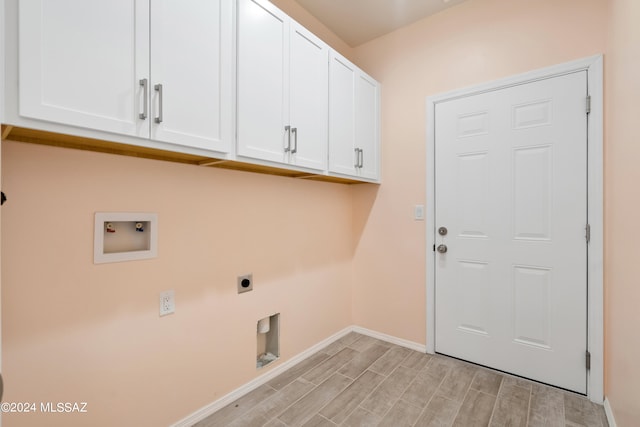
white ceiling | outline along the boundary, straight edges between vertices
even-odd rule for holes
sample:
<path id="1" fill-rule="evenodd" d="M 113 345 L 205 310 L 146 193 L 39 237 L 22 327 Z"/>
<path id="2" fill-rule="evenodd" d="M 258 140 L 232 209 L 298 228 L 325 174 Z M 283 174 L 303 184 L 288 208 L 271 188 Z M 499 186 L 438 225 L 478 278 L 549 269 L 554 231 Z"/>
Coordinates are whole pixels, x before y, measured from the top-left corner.
<path id="1" fill-rule="evenodd" d="M 302 6 L 330 29 L 352 48 L 364 43 L 452 6 L 461 3 L 466 0 L 295 0 Z"/>

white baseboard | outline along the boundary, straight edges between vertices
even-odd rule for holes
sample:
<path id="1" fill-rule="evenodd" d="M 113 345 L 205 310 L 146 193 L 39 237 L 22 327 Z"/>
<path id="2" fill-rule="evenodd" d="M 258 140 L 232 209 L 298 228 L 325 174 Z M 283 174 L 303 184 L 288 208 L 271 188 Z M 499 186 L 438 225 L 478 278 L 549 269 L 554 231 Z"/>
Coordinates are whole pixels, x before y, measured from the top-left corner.
<path id="1" fill-rule="evenodd" d="M 262 375 L 247 383 L 208 405 L 198 410 L 172 425 L 171 427 L 190 427 L 196 423 L 203 420 L 214 413 L 227 405 L 274 378 L 303 360 L 351 332 L 355 332 L 375 338 L 417 351 L 425 353 L 427 346 L 357 326 L 351 326 L 342 330 L 309 348 Z"/>
<path id="2" fill-rule="evenodd" d="M 357 326 L 353 326 L 351 331 L 358 333 L 369 336 L 375 338 L 410 349 L 424 353 L 426 353 L 426 346 L 415 342 L 399 338 L 389 335 Z"/>
<path id="3" fill-rule="evenodd" d="M 227 405 L 253 390 L 269 381 L 288 369 L 337 340 L 351 332 L 354 327 L 348 327 L 309 348 L 274 368 L 264 374 L 259 376 L 217 400 L 193 413 L 172 425 L 171 427 L 190 427 L 196 423 L 206 418 Z"/>
<path id="4" fill-rule="evenodd" d="M 617 427 L 612 409 L 609 402 L 608 398 L 605 397 L 604 402 L 604 408 L 607 420 L 609 424 L 609 427 Z"/>

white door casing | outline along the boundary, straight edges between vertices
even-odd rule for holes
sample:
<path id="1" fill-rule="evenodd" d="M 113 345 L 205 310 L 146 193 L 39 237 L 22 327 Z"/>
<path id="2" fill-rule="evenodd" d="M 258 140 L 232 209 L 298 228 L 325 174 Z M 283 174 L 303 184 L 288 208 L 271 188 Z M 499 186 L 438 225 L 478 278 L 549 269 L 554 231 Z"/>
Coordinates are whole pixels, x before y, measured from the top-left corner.
<path id="1" fill-rule="evenodd" d="M 440 125 L 435 126 L 434 119 L 444 105 L 456 99 L 486 93 L 494 92 L 499 89 L 505 89 L 543 79 L 565 75 L 569 73 L 584 72 L 589 80 L 582 85 L 582 90 L 590 94 L 592 102 L 592 107 L 588 125 L 589 144 L 588 149 L 588 220 L 591 226 L 591 241 L 589 245 L 588 264 L 583 270 L 586 274 L 587 268 L 589 273 L 588 330 L 588 340 L 586 344 L 591 354 L 591 369 L 588 373 L 587 391 L 593 401 L 602 402 L 602 106 L 602 57 L 594 57 L 537 71 L 471 88 L 429 98 L 427 103 L 428 115 L 427 203 L 428 207 L 427 224 L 427 241 L 428 245 L 427 266 L 427 348 L 429 352 L 440 351 L 440 334 L 436 339 L 436 329 L 446 326 L 438 323 L 447 321 L 439 318 L 436 322 L 435 300 L 436 288 L 436 278 L 438 274 L 447 274 L 439 268 L 438 262 L 450 263 L 456 260 L 473 261 L 472 253 L 456 254 L 456 248 L 460 250 L 455 233 L 460 230 L 452 230 L 446 241 L 449 245 L 449 252 L 443 256 L 432 252 L 432 245 L 442 243 L 436 231 L 441 224 L 434 222 L 437 207 L 435 207 L 437 179 L 434 184 L 436 162 L 441 158 L 434 154 L 436 146 L 435 139 L 436 131 Z M 537 255 L 543 257 L 530 264 L 513 262 L 509 263 L 509 269 L 503 268 L 501 272 L 494 271 L 496 268 L 483 268 L 489 263 L 475 262 L 468 262 L 458 274 L 464 273 L 468 275 L 485 270 L 490 271 L 490 278 L 501 274 L 511 280 L 518 279 L 520 292 L 519 297 L 525 298 L 523 292 L 536 289 L 533 284 L 537 282 L 541 283 L 544 277 L 555 279 L 558 270 L 552 270 L 552 274 L 548 276 L 549 271 L 538 267 L 544 267 L 544 256 L 551 261 L 557 261 L 557 257 L 551 256 L 544 249 Z M 538 163 L 541 165 L 548 161 L 548 153 L 554 153 L 555 148 L 551 149 L 548 144 L 539 143 L 534 147 L 521 147 L 510 154 L 513 158 L 505 158 L 508 163 L 516 159 L 521 165 L 525 165 L 528 159 L 530 164 Z M 460 162 L 465 162 L 466 172 L 471 172 L 474 166 L 480 170 L 485 167 L 483 157 L 483 149 L 480 147 L 474 150 L 470 149 L 461 157 Z M 540 190 L 548 187 L 549 181 L 545 184 L 543 180 L 530 181 L 524 178 L 528 173 L 533 173 L 536 169 L 523 170 L 515 181 L 528 187 L 528 191 Z M 483 108 L 475 105 L 475 118 L 472 114 L 465 120 L 467 125 L 466 131 L 471 134 L 474 128 L 482 128 L 483 121 L 488 119 L 482 112 Z M 519 110 L 522 117 L 533 114 L 537 108 L 539 114 L 544 110 L 545 97 L 539 92 L 535 98 L 539 105 L 522 103 Z M 518 296 L 507 292 L 503 294 L 497 292 L 486 298 L 484 293 L 479 292 L 476 297 L 496 304 L 501 297 L 505 304 L 509 305 L 517 300 Z M 545 237 L 533 235 L 528 236 L 523 234 L 520 239 L 507 239 L 512 241 L 511 245 L 522 246 L 526 239 L 543 247 L 550 244 L 541 239 Z M 526 231 L 522 226 L 527 224 L 532 225 L 531 221 L 542 209 L 520 211 L 520 231 Z M 466 228 L 477 229 L 482 228 L 482 222 L 483 214 L 482 209 L 476 209 L 476 217 L 463 218 L 470 224 Z M 487 245 L 487 239 L 478 234 L 473 236 L 473 230 L 466 230 L 471 232 L 463 239 L 472 241 L 472 246 L 476 246 L 475 250 L 479 250 L 482 245 Z M 509 328 L 513 326 L 514 320 L 518 320 L 521 326 L 527 326 L 527 316 L 534 316 L 535 312 L 525 311 L 519 320 L 515 318 L 515 312 L 511 312 L 508 321 Z M 473 194 L 470 199 L 483 200 L 482 189 L 482 182 L 473 182 L 471 186 L 476 186 L 478 191 L 467 190 Z M 537 344 L 539 350 L 543 353 L 551 353 L 551 351 L 542 349 L 543 344 L 539 342 L 525 343 L 526 337 L 522 342 L 514 346 L 535 348 Z M 465 334 L 471 336 L 476 340 L 482 342 L 482 328 L 477 328 L 473 332 L 473 324 Z M 484 216 L 485 226 L 495 219 L 495 212 L 485 211 Z M 540 332 L 540 328 L 536 329 L 525 329 L 520 330 L 520 335 L 534 335 Z M 580 204 L 573 202 L 568 203 L 564 200 L 552 201 L 551 208 L 564 204 L 566 206 Z M 553 223 L 547 223 L 554 239 L 562 237 L 553 228 Z M 478 312 L 476 304 L 470 304 L 467 313 L 475 311 L 477 316 L 482 315 Z M 490 323 L 496 321 L 495 313 L 484 313 Z M 487 127 L 495 131 L 496 124 L 493 117 Z M 509 256 L 520 256 L 514 248 L 510 246 Z M 502 228 L 513 234 L 517 228 L 507 226 Z M 438 290 L 438 297 L 445 297 L 446 290 Z M 527 298 L 528 306 L 536 305 L 534 300 Z M 493 179 L 492 186 L 501 185 L 494 177 L 489 179 Z M 584 352 L 579 356 L 580 364 L 584 364 Z M 536 128 L 527 128 L 527 131 L 520 130 L 521 133 L 529 133 Z M 509 126 L 512 126 L 513 114 L 509 114 Z M 541 360 L 537 364 L 543 366 L 549 362 Z M 548 179 L 557 179 L 558 171 Z M 584 230 L 579 230 L 580 237 L 584 239 Z M 562 85 L 560 92 L 567 91 L 566 87 Z M 557 115 L 558 111 L 552 108 L 551 113 Z M 481 140 L 483 135 L 475 135 L 476 139 Z M 459 129 L 455 131 L 464 133 L 465 129 Z M 510 188 L 511 193 L 515 196 L 514 188 Z M 582 244 L 586 251 L 585 241 L 582 239 Z M 584 114 L 584 99 L 581 106 Z M 439 348 L 434 347 L 437 339 Z M 579 312 L 576 317 L 585 316 Z M 489 364 L 486 360 L 478 363 Z M 539 323 L 529 322 L 530 326 Z M 557 297 L 567 299 L 566 295 Z M 564 385 L 571 389 L 577 387 Z M 553 382 L 549 380 L 540 379 L 541 381 Z M 465 311 L 458 307 L 456 311 Z M 537 134 L 533 139 L 541 137 Z M 549 319 L 554 319 L 551 313 Z M 545 192 L 538 192 L 539 196 Z M 553 171 L 553 162 L 550 166 Z M 587 306 L 585 301 L 583 308 Z"/>

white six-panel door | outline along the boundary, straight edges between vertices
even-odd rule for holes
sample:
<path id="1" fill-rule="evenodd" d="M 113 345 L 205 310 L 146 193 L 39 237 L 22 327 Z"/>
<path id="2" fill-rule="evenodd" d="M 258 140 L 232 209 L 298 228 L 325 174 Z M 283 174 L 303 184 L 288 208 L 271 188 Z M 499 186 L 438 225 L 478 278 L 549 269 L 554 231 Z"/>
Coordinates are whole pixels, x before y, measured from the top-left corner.
<path id="1" fill-rule="evenodd" d="M 436 234 L 436 245 L 446 245 L 447 252 L 436 254 L 436 325 L 435 350 L 439 352 L 582 393 L 586 392 L 585 352 L 587 348 L 587 248 L 585 237 L 587 218 L 587 116 L 585 106 L 587 91 L 586 71 L 566 75 L 436 104 L 435 139 L 435 227 L 447 227 L 446 235 Z"/>

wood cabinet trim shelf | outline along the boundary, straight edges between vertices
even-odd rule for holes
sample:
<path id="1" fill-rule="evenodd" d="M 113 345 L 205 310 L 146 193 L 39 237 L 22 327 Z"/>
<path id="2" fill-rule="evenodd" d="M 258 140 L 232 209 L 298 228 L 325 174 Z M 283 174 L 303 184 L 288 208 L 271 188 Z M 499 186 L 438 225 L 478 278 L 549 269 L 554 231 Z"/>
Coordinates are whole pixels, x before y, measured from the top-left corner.
<path id="1" fill-rule="evenodd" d="M 196 155 L 178 152 L 118 143 L 110 141 L 24 128 L 7 125 L 2 125 L 2 140 L 75 149 L 149 159 L 174 162 L 199 166 L 241 171 L 318 181 L 345 184 L 361 184 L 367 181 L 324 175 L 314 174 L 288 169 L 224 159 Z"/>

